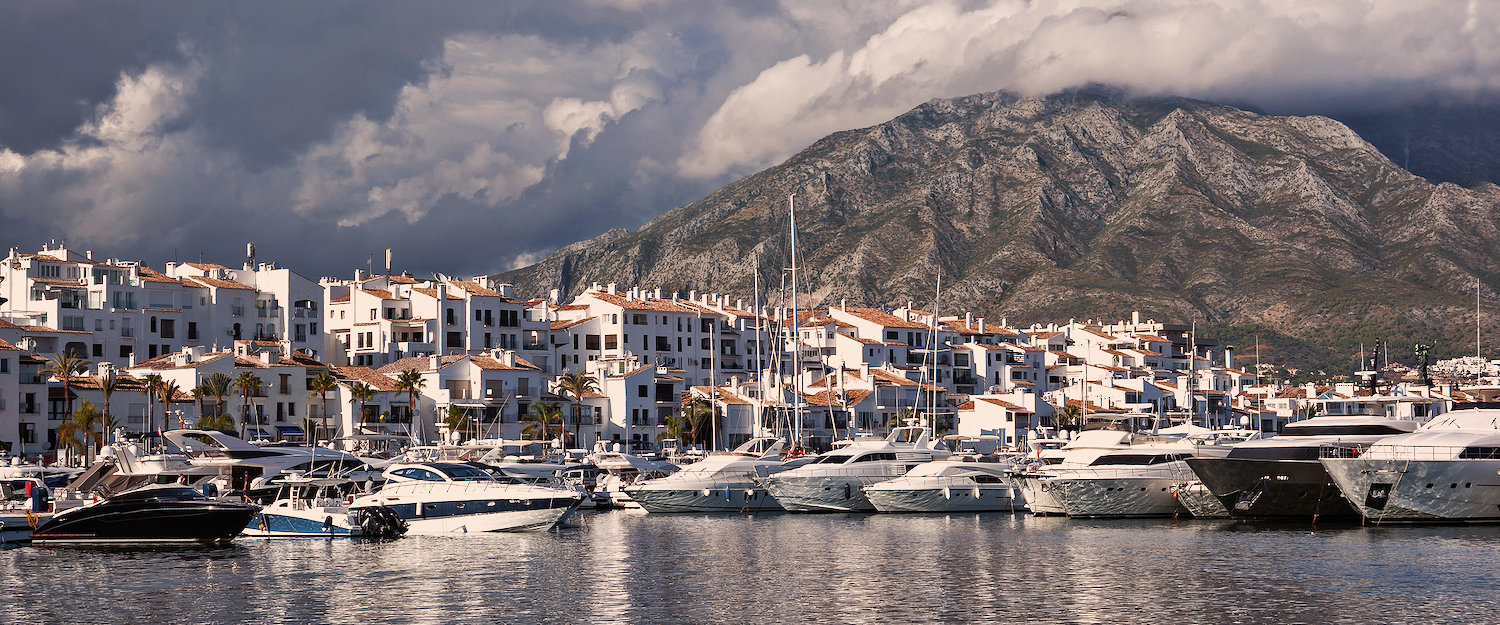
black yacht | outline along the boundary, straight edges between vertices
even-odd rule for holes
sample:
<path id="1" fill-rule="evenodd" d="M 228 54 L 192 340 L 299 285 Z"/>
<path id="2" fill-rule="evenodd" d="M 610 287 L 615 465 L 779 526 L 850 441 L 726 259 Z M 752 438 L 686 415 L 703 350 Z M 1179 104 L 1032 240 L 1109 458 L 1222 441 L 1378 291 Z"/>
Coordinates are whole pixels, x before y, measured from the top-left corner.
<path id="1" fill-rule="evenodd" d="M 1233 518 L 1272 519 L 1353 519 L 1359 516 L 1343 497 L 1319 461 L 1320 448 L 1326 444 L 1363 448 L 1385 437 L 1415 431 L 1418 421 L 1374 416 L 1355 415 L 1351 416 L 1321 416 L 1288 424 L 1279 436 L 1245 442 L 1235 446 L 1225 457 L 1196 457 L 1185 460 L 1206 488 L 1219 499 Z"/>
<path id="2" fill-rule="evenodd" d="M 32 533 L 33 544 L 84 543 L 99 544 L 145 542 L 227 542 L 238 536 L 261 507 L 257 505 L 213 499 L 185 486 L 169 484 L 145 486 L 117 494 L 99 502 L 59 512 Z"/>

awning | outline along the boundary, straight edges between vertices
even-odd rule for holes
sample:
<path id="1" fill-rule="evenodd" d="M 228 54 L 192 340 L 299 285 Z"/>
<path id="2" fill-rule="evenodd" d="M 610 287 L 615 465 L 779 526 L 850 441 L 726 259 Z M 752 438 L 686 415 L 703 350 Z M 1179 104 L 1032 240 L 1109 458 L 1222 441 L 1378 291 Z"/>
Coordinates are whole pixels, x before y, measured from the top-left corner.
<path id="1" fill-rule="evenodd" d="M 265 438 L 269 438 L 272 436 L 270 432 L 262 428 L 256 427 L 247 429 L 247 435 L 252 437 Z"/>
<path id="2" fill-rule="evenodd" d="M 286 436 L 290 435 L 301 436 L 305 434 L 303 430 L 299 426 L 293 425 L 287 426 L 276 426 L 276 428 L 281 435 Z"/>

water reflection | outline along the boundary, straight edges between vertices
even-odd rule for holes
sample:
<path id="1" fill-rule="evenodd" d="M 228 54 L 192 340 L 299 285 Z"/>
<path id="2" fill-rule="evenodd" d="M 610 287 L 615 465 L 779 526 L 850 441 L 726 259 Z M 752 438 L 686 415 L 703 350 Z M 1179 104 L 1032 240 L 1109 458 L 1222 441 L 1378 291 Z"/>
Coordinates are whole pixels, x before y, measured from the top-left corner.
<path id="1" fill-rule="evenodd" d="M 587 515 L 582 528 L 555 534 L 491 534 L 460 537 L 412 537 L 388 543 L 337 541 L 242 542 L 223 548 L 31 548 L 0 551 L 0 590 L 19 622 L 122 622 L 615 623 L 790 622 L 831 623 L 902 622 L 1410 622 L 1490 620 L 1500 593 L 1491 566 L 1500 550 L 1500 530 L 1491 527 L 1383 528 L 1254 525 L 1227 521 L 1075 521 L 1004 514 L 954 515 L 646 515 L 614 512 Z"/>

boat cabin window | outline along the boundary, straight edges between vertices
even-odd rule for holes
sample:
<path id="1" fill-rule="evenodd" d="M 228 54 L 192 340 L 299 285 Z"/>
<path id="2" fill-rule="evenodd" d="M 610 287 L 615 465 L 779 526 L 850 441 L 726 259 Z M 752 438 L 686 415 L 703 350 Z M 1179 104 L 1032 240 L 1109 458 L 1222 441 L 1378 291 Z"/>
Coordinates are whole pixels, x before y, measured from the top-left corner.
<path id="1" fill-rule="evenodd" d="M 1475 446 L 1466 448 L 1457 456 L 1461 459 L 1500 459 L 1500 447 Z"/>
<path id="2" fill-rule="evenodd" d="M 1189 456 L 1182 454 L 1119 454 L 1101 456 L 1093 461 L 1089 466 L 1116 465 L 1151 465 L 1167 463 L 1183 459 Z"/>
<path id="3" fill-rule="evenodd" d="M 426 469 L 418 468 L 403 468 L 393 472 L 393 475 L 413 480 L 434 481 L 444 481 L 442 477 L 437 473 Z"/>
<path id="4" fill-rule="evenodd" d="M 896 460 L 896 454 L 891 452 L 877 452 L 875 453 L 869 453 L 854 459 L 853 462 L 886 461 L 891 461 Z"/>
<path id="5" fill-rule="evenodd" d="M 478 468 L 469 466 L 457 465 L 445 465 L 440 469 L 455 481 L 492 481 L 493 479 L 490 474 Z"/>
<path id="6" fill-rule="evenodd" d="M 1282 436 L 1359 435 L 1384 435 L 1403 434 L 1408 432 L 1388 425 L 1365 424 L 1363 425 L 1323 425 L 1301 426 L 1290 425 L 1283 430 Z"/>
<path id="7" fill-rule="evenodd" d="M 1318 462 L 1320 449 L 1316 446 L 1294 446 L 1292 447 L 1263 447 L 1251 448 L 1243 447 L 1232 449 L 1227 457 L 1231 459 L 1272 460 L 1305 461 Z"/>
<path id="8" fill-rule="evenodd" d="M 1001 484 L 1006 482 L 1003 477 L 986 474 L 978 474 L 971 477 L 976 483 L 985 484 Z"/>
<path id="9" fill-rule="evenodd" d="M 853 457 L 850 455 L 827 455 L 819 458 L 814 464 L 842 464 L 850 460 Z"/>
<path id="10" fill-rule="evenodd" d="M 151 500 L 167 501 L 200 500 L 206 498 L 193 489 L 185 487 L 177 488 L 154 488 L 123 493 L 112 498 L 112 500 Z"/>

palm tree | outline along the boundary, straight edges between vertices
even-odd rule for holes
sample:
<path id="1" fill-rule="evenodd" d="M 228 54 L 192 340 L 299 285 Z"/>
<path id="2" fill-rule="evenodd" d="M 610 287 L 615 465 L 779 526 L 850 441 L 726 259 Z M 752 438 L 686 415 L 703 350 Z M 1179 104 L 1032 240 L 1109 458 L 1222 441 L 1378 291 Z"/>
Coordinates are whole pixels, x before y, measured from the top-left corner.
<path id="1" fill-rule="evenodd" d="M 167 421 L 171 412 L 170 406 L 171 402 L 176 401 L 176 397 L 180 390 L 179 383 L 175 381 L 163 381 L 158 390 L 159 395 L 158 399 L 163 402 L 163 429 L 172 429 L 171 424 Z"/>
<path id="2" fill-rule="evenodd" d="M 210 430 L 233 431 L 235 427 L 234 418 L 228 414 L 218 413 L 219 414 L 205 415 L 200 417 L 195 426 L 198 429 Z"/>
<path id="3" fill-rule="evenodd" d="M 376 390 L 371 386 L 361 381 L 356 380 L 350 384 L 349 388 L 351 404 L 358 403 L 358 422 L 363 422 L 363 418 L 366 402 L 373 400 Z"/>
<path id="4" fill-rule="evenodd" d="M 413 368 L 409 368 L 400 372 L 396 381 L 396 393 L 406 392 L 408 396 L 408 403 L 412 418 L 412 430 L 417 442 L 421 443 L 421 433 L 420 420 L 417 411 L 417 395 L 425 385 L 425 381 L 420 372 Z"/>
<path id="5" fill-rule="evenodd" d="M 243 401 L 241 419 L 241 437 L 245 435 L 244 431 L 250 417 L 250 396 L 261 389 L 263 383 L 260 378 L 250 371 L 243 371 L 232 381 L 231 386 L 241 392 Z"/>
<path id="6" fill-rule="evenodd" d="M 233 378 L 223 372 L 216 372 L 203 380 L 202 386 L 207 394 L 215 399 L 215 412 L 219 414 L 227 414 L 224 408 L 225 397 L 229 394 L 233 384 Z"/>
<path id="7" fill-rule="evenodd" d="M 1066 405 L 1062 411 L 1054 413 L 1054 421 L 1057 427 L 1061 429 L 1069 429 L 1076 430 L 1079 425 L 1082 418 L 1082 411 L 1079 405 Z"/>
<path id="8" fill-rule="evenodd" d="M 584 394 L 590 392 L 599 392 L 598 382 L 595 376 L 589 374 L 584 371 L 580 370 L 566 373 L 557 379 L 556 391 L 560 393 L 566 393 L 573 399 L 574 407 L 573 415 L 574 421 L 574 439 L 577 440 L 581 434 L 581 400 Z"/>
<path id="9" fill-rule="evenodd" d="M 61 381 L 64 391 L 65 406 L 66 414 L 71 415 L 73 411 L 73 397 L 71 391 L 71 380 L 76 375 L 85 372 L 92 363 L 71 351 L 65 350 L 55 354 L 46 361 L 46 366 L 38 372 L 44 375 L 50 375 Z"/>
<path id="10" fill-rule="evenodd" d="M 143 433 L 150 433 L 154 426 L 154 403 L 159 393 L 159 389 L 163 382 L 163 378 L 158 374 L 153 373 L 147 375 L 142 378 L 142 388 L 139 394 L 146 396 L 148 400 L 148 413 Z"/>
<path id="11" fill-rule="evenodd" d="M 309 398 L 320 397 L 322 405 L 322 430 L 324 436 L 328 436 L 328 411 L 327 393 L 338 388 L 338 380 L 330 371 L 324 370 L 310 380 L 309 385 L 313 392 Z"/>
<path id="12" fill-rule="evenodd" d="M 556 402 L 538 402 L 532 406 L 528 414 L 523 417 L 524 424 L 523 429 L 523 435 L 535 440 L 545 440 L 549 438 L 551 425 L 557 423 L 561 432 L 564 428 L 561 423 L 563 414 Z"/>
<path id="13" fill-rule="evenodd" d="M 444 418 L 443 423 L 449 432 L 460 433 L 467 433 L 471 432 L 472 428 L 468 427 L 471 422 L 463 408 L 456 406 L 449 406 L 446 417 Z"/>
<path id="14" fill-rule="evenodd" d="M 112 370 L 107 370 L 96 377 L 104 400 L 103 420 L 101 418 L 101 427 L 105 428 L 109 427 L 109 423 L 113 421 L 113 416 L 110 410 L 111 395 L 120 387 L 118 379 Z M 101 430 L 100 445 L 107 444 L 108 435 L 107 430 Z"/>
<path id="15" fill-rule="evenodd" d="M 914 410 L 910 408 L 904 408 L 888 416 L 884 425 L 887 432 L 896 428 L 904 425 L 915 416 Z"/>
<path id="16" fill-rule="evenodd" d="M 203 384 L 200 384 L 192 388 L 189 392 L 194 402 L 199 407 L 200 417 L 209 414 L 206 409 L 206 402 L 209 395 Z"/>
<path id="17" fill-rule="evenodd" d="M 695 444 L 702 443 L 708 430 L 708 422 L 713 417 L 714 408 L 711 402 L 703 398 L 695 398 L 682 406 L 683 426 L 687 431 L 686 436 L 681 440 Z"/>
<path id="18" fill-rule="evenodd" d="M 86 463 L 92 463 L 91 457 L 96 444 L 102 444 L 104 436 L 102 432 L 108 427 L 108 422 L 94 403 L 85 400 L 71 418 L 58 427 L 57 434 L 60 446 L 76 449 L 85 456 Z M 101 429 L 96 431 L 96 427 Z"/>

